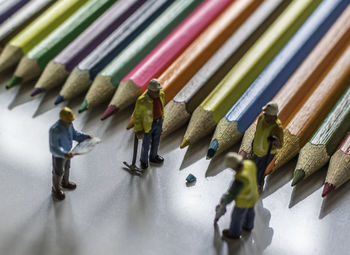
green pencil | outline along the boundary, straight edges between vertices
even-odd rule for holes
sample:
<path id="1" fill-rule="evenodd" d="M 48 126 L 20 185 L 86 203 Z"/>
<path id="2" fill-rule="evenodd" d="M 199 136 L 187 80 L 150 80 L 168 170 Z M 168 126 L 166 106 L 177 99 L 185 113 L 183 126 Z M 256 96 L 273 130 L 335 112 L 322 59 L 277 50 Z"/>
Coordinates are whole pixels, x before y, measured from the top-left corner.
<path id="1" fill-rule="evenodd" d="M 339 100 L 336 105 L 306 145 L 301 149 L 298 160 L 292 183 L 292 187 L 321 168 L 326 165 L 333 153 L 336 151 L 337 147 L 346 133 L 350 128 L 350 87 L 343 96 Z"/>
<path id="2" fill-rule="evenodd" d="M 8 89 L 22 82 L 28 81 L 39 77 L 43 70 L 50 60 L 51 60 L 63 49 L 71 42 L 92 23 L 117 0 L 91 0 L 84 5 L 65 22 L 55 30 L 47 37 L 31 50 L 26 56 L 22 58 L 12 78 L 6 88 Z M 34 90 L 32 95 L 35 95 Z"/>

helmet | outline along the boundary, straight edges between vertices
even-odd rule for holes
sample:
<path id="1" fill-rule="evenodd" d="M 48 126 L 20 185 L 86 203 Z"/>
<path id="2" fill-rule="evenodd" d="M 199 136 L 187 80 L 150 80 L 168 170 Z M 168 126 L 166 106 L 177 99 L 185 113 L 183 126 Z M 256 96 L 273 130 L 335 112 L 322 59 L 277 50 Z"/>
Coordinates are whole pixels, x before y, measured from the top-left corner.
<path id="1" fill-rule="evenodd" d="M 161 89 L 160 82 L 156 79 L 152 79 L 148 84 L 148 90 L 155 92 L 159 91 Z"/>
<path id="2" fill-rule="evenodd" d="M 243 157 L 237 153 L 233 152 L 229 152 L 225 157 L 225 164 L 226 166 L 236 170 L 238 170 L 237 167 L 242 163 L 243 159 Z"/>
<path id="3" fill-rule="evenodd" d="M 265 111 L 265 114 L 268 115 L 273 116 L 277 116 L 277 115 L 279 111 L 277 103 L 271 101 L 265 105 L 262 109 L 262 111 Z"/>
<path id="4" fill-rule="evenodd" d="M 75 120 L 75 116 L 72 110 L 68 107 L 65 107 L 61 109 L 59 116 L 60 116 L 60 120 L 64 121 L 65 122 L 69 123 Z"/>

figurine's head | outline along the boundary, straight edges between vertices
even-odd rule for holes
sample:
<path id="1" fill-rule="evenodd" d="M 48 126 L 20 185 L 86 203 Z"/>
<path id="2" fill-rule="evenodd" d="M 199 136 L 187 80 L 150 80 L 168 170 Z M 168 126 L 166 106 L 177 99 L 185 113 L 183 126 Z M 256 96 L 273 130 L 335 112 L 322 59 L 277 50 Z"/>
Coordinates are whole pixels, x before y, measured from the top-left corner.
<path id="1" fill-rule="evenodd" d="M 68 107 L 63 107 L 65 108 L 62 108 L 59 115 L 60 117 L 61 122 L 62 122 L 67 125 L 69 125 L 75 120 L 75 116 L 72 110 Z"/>
<path id="2" fill-rule="evenodd" d="M 239 171 L 241 168 L 243 164 L 243 157 L 237 153 L 233 152 L 229 152 L 225 157 L 225 163 L 226 167 L 228 167 L 234 169 L 235 171 Z"/>
<path id="3" fill-rule="evenodd" d="M 275 121 L 277 118 L 277 117 L 279 111 L 277 103 L 271 101 L 265 105 L 262 109 L 262 111 L 264 115 L 266 121 L 269 122 Z"/>
<path id="4" fill-rule="evenodd" d="M 148 89 L 147 87 L 148 92 L 147 92 L 149 96 L 153 99 L 157 98 L 158 96 L 159 98 L 159 92 L 161 88 L 160 82 L 156 79 L 152 79 L 148 84 Z"/>

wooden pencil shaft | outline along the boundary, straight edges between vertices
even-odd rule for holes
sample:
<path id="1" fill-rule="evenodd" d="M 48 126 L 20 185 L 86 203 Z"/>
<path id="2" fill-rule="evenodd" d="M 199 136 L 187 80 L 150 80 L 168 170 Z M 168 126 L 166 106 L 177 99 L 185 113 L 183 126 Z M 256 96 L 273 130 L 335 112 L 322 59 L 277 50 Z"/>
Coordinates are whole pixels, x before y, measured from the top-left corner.
<path id="1" fill-rule="evenodd" d="M 67 71 L 71 72 L 76 65 L 86 56 L 98 45 L 114 31 L 138 8 L 147 0 L 130 0 L 128 1 L 118 1 L 111 7 L 92 24 L 71 43 L 58 55 L 54 59 L 55 62 L 64 65 Z"/>
<path id="2" fill-rule="evenodd" d="M 231 70 L 220 83 L 202 103 L 201 105 L 204 109 L 213 113 L 213 118 L 215 122 L 218 122 L 235 102 L 243 94 L 245 90 L 257 77 L 283 46 L 302 24 L 318 5 L 321 1 L 293 1 L 287 8 L 241 59 Z"/>
<path id="3" fill-rule="evenodd" d="M 347 44 L 350 37 L 350 6 L 348 6 L 322 39 L 281 89 L 273 99 L 279 106 L 279 112 L 278 116 L 285 127 L 294 115 L 294 112 L 297 112 L 307 96 L 313 92 L 317 85 L 317 82 L 329 67 L 332 60 L 337 58 Z"/>
<path id="4" fill-rule="evenodd" d="M 12 16 L 14 14 L 21 8 L 31 0 L 12 0 L 6 2 L 0 6 L 0 24 L 1 24 L 6 20 Z"/>
<path id="5" fill-rule="evenodd" d="M 107 38 L 91 53 L 79 63 L 78 68 L 81 70 L 89 70 L 91 80 L 93 80 L 100 71 L 108 64 L 140 33 L 168 7 L 172 1 L 170 0 L 149 0 L 136 11 L 115 31 Z"/>
<path id="6" fill-rule="evenodd" d="M 9 43 L 10 44 L 17 47 L 22 49 L 23 53 L 26 54 L 38 43 L 49 34 L 62 23 L 85 3 L 88 1 L 86 0 L 62 0 L 57 2 L 48 9 L 11 40 Z"/>
<path id="7" fill-rule="evenodd" d="M 32 59 L 36 59 L 40 68 L 43 69 L 48 63 L 52 59 L 66 46 L 72 41 L 83 31 L 99 16 L 117 0 L 91 0 L 83 6 L 60 26 L 30 51 L 27 56 Z"/>
<path id="8" fill-rule="evenodd" d="M 338 0 L 340 1 L 327 0 L 329 1 L 323 1 L 320 5 L 292 38 L 271 62 L 236 103 L 227 113 L 225 117 L 228 122 L 234 121 L 238 123 L 238 130 L 243 134 L 249 126 L 259 114 L 262 108 L 278 91 L 312 50 L 335 21 L 347 6 L 346 1 Z"/>
<path id="9" fill-rule="evenodd" d="M 167 70 L 163 72 L 159 79 L 166 95 L 166 101 L 171 100 L 177 93 L 192 77 L 204 64 L 225 42 L 261 3 L 261 1 L 237 1 L 230 6 L 185 50 Z"/>
<path id="10" fill-rule="evenodd" d="M 324 145 L 326 148 L 329 155 L 332 155 L 348 130 L 350 130 L 350 86 L 343 96 L 339 100 L 335 106 L 331 111 L 312 137 L 309 142 L 314 145 Z"/>
<path id="11" fill-rule="evenodd" d="M 8 43 L 11 38 L 32 21 L 36 18 L 50 6 L 55 0 L 32 0 L 22 8 L 14 15 L 10 18 L 5 21 L 0 27 L 0 47 L 4 47 L 6 43 Z"/>

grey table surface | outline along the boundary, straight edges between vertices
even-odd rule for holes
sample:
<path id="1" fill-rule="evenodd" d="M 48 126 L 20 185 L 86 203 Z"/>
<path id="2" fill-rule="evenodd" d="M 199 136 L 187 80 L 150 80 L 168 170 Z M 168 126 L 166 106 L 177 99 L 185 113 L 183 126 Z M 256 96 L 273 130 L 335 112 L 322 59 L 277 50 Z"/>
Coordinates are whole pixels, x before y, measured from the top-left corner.
<path id="1" fill-rule="evenodd" d="M 251 234 L 245 232 L 241 240 L 228 243 L 221 239 L 221 231 L 228 227 L 233 204 L 229 205 L 226 215 L 221 218 L 217 226 L 213 226 L 214 209 L 222 194 L 227 190 L 234 176 L 230 169 L 224 169 L 222 156 L 210 162 L 205 159 L 210 136 L 189 148 L 182 151 L 179 147 L 185 128 L 161 140 L 160 153 L 165 159 L 163 166 L 151 166 L 143 177 L 134 177 L 122 169 L 122 160 L 130 161 L 132 156 L 133 132 L 125 130 L 132 107 L 105 122 L 98 121 L 106 106 L 100 107 L 91 112 L 76 115 L 75 127 L 103 139 L 91 154 L 73 157 L 71 178 L 79 184 L 77 190 L 68 192 L 64 202 L 53 202 L 50 194 L 51 186 L 51 157 L 48 147 L 48 129 L 57 120 L 60 108 L 53 105 L 58 89 L 33 99 L 29 95 L 34 84 L 25 84 L 7 91 L 4 85 L 10 77 L 1 75 L 0 99 L 0 255 L 13 255 L 68 254 L 72 255 L 113 254 L 316 254 L 350 254 L 349 229 L 350 225 L 349 212 L 350 184 L 345 185 L 325 199 L 320 198 L 326 173 L 326 167 L 293 189 L 290 184 L 296 160 L 292 161 L 277 172 L 267 178 L 267 185 L 256 207 L 255 227 Z M 190 172 L 198 178 L 195 185 L 186 186 L 185 179 Z M 76 112 L 83 97 L 67 104 Z"/>

